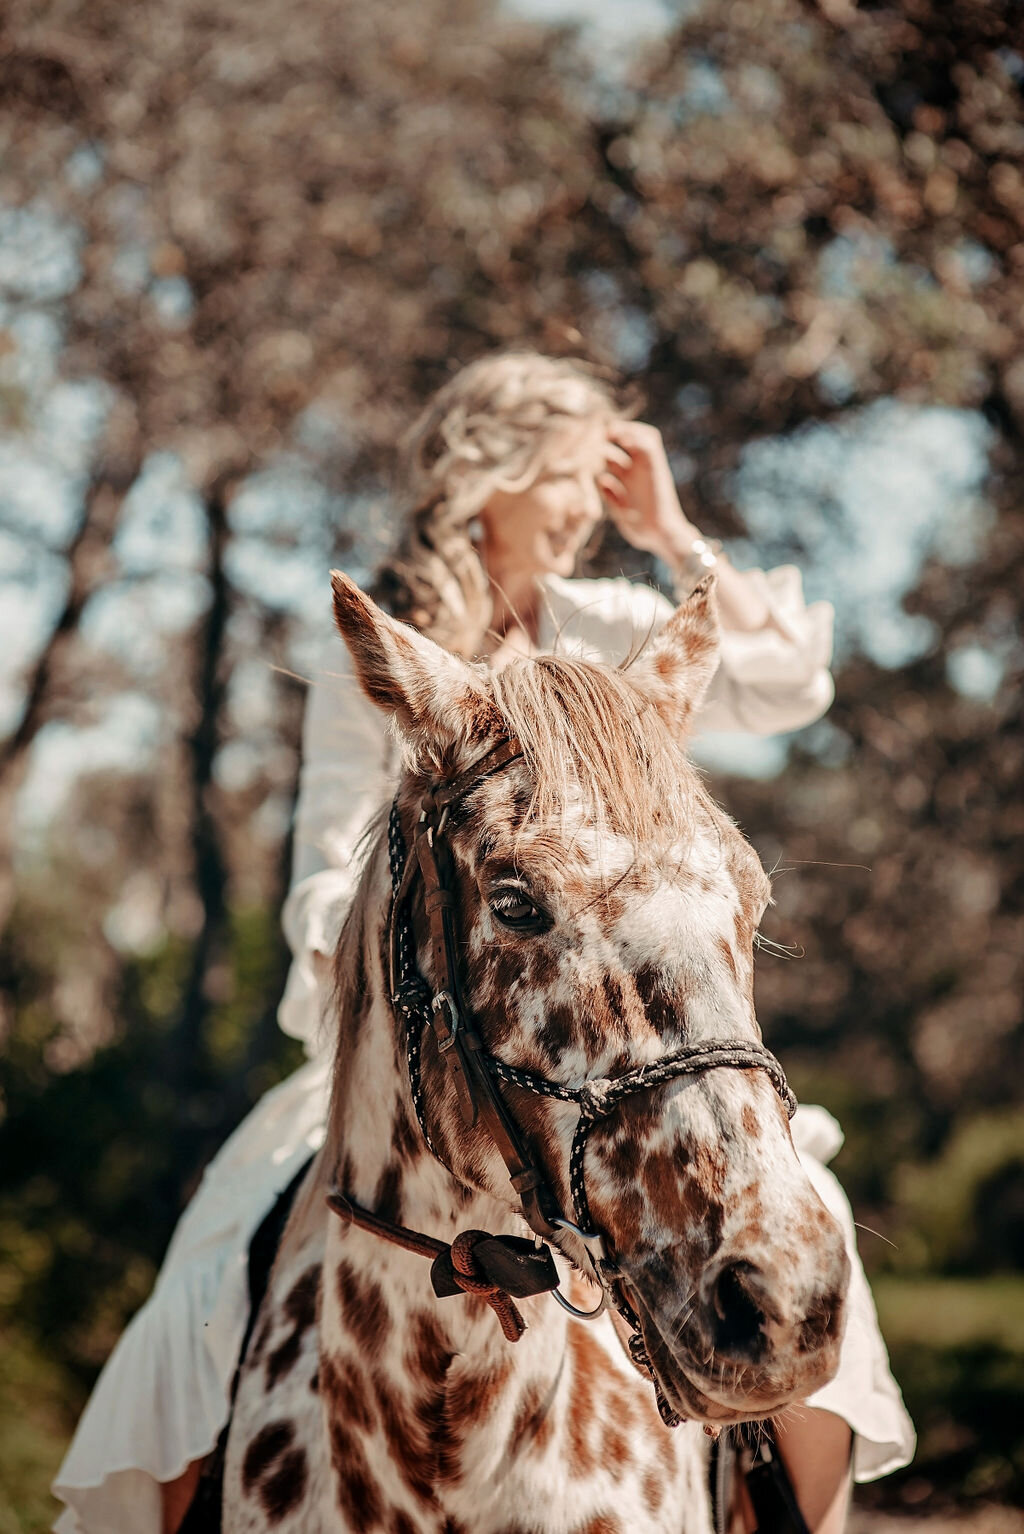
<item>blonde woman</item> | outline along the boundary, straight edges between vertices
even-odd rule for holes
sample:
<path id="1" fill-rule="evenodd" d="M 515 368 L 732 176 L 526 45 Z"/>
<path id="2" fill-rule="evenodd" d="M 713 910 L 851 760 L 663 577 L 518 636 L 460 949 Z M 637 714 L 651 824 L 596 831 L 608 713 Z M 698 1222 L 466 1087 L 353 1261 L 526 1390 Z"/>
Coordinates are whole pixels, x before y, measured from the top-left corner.
<path id="1" fill-rule="evenodd" d="M 375 594 L 395 613 L 462 655 L 484 658 L 493 666 L 556 647 L 620 663 L 665 622 L 673 606 L 646 584 L 573 578 L 579 558 L 605 511 L 632 545 L 660 557 L 685 595 L 710 566 L 716 568 L 724 636 L 721 665 L 701 715 L 701 727 L 771 734 L 818 719 L 831 702 L 831 607 L 805 603 L 795 568 L 739 573 L 702 538 L 680 506 L 659 432 L 649 424 L 623 419 L 609 389 L 581 365 L 521 351 L 484 359 L 461 371 L 438 393 L 410 435 L 405 472 L 410 512 L 394 555 L 381 570 Z M 329 1063 L 321 1024 L 322 982 L 358 877 L 362 834 L 386 797 L 396 770 L 389 735 L 348 671 L 345 647 L 333 641 L 310 691 L 305 722 L 293 882 L 282 916 L 294 959 L 280 1011 L 281 1027 L 305 1041 L 310 1061 L 261 1101 L 216 1157 L 176 1231 L 152 1297 L 126 1331 L 97 1385 L 54 1488 L 67 1506 L 56 1527 L 63 1534 L 175 1534 L 194 1495 L 200 1464 L 213 1448 L 228 1413 L 232 1380 L 248 1319 L 248 1252 L 253 1233 L 323 1138 Z M 851 1473 L 868 1480 L 908 1462 L 914 1438 L 888 1365 L 856 1249 L 848 1204 L 825 1163 L 842 1142 L 837 1125 L 813 1107 L 794 1119 L 794 1138 L 821 1195 L 844 1224 L 854 1261 L 848 1326 L 839 1376 L 780 1431 L 780 1444 L 809 1528 L 837 1534 L 845 1515 Z"/>

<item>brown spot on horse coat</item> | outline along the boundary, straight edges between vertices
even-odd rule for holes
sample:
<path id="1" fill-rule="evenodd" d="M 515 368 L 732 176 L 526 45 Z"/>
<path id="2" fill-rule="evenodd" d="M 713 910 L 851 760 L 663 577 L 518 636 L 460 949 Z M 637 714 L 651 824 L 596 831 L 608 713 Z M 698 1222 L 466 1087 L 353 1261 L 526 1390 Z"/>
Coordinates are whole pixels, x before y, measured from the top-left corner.
<path id="1" fill-rule="evenodd" d="M 510 1457 L 518 1456 L 529 1446 L 540 1450 L 544 1448 L 550 1439 L 553 1426 L 548 1389 L 541 1383 L 533 1382 L 527 1385 L 516 1411 L 510 1436 L 508 1450 Z"/>
<path id="2" fill-rule="evenodd" d="M 556 1068 L 560 1063 L 566 1049 L 570 1047 L 573 1035 L 575 1016 L 573 1009 L 558 1002 L 550 1004 L 546 1009 L 543 1020 L 535 1033 L 536 1042 L 541 1046 L 551 1065 Z"/>
<path id="3" fill-rule="evenodd" d="M 284 1315 L 292 1322 L 292 1329 L 282 1342 L 268 1355 L 266 1362 L 266 1386 L 269 1392 L 289 1372 L 298 1359 L 303 1335 L 315 1323 L 320 1274 L 320 1264 L 314 1264 L 305 1270 L 290 1290 L 283 1304 Z"/>
<path id="4" fill-rule="evenodd" d="M 250 1495 L 258 1493 L 267 1517 L 272 1522 L 278 1522 L 299 1505 L 305 1493 L 308 1476 L 306 1453 L 302 1447 L 293 1445 L 295 1430 L 291 1422 L 283 1421 L 265 1425 L 249 1446 L 243 1459 L 242 1479 L 245 1492 Z"/>
<path id="5" fill-rule="evenodd" d="M 507 1381 L 511 1366 L 505 1365 L 494 1369 L 476 1372 L 468 1371 L 449 1385 L 445 1399 L 445 1413 L 447 1421 L 454 1432 L 460 1432 L 483 1418 L 492 1408 L 496 1397 Z"/>
<path id="6" fill-rule="evenodd" d="M 262 1479 L 268 1469 L 292 1444 L 295 1434 L 294 1425 L 286 1420 L 265 1425 L 248 1446 L 243 1460 L 242 1471 L 243 1488 L 251 1493 L 256 1484 Z"/>
<path id="7" fill-rule="evenodd" d="M 724 1167 L 720 1158 L 698 1143 L 688 1154 L 681 1148 L 674 1152 L 656 1151 L 647 1158 L 643 1171 L 643 1182 L 651 1208 L 656 1218 L 664 1228 L 685 1232 L 691 1241 L 699 1239 L 704 1257 L 714 1253 L 721 1243 L 724 1220 Z"/>
<path id="8" fill-rule="evenodd" d="M 380 1176 L 371 1206 L 379 1216 L 400 1224 L 402 1219 L 401 1205 L 402 1169 L 397 1163 L 391 1163 Z"/>
<path id="9" fill-rule="evenodd" d="M 634 972 L 633 981 L 648 1024 L 660 1038 L 668 1038 L 678 1031 L 683 1017 L 682 998 L 670 992 L 664 971 L 656 965 L 646 964 L 641 966 Z"/>
<path id="10" fill-rule="evenodd" d="M 633 1134 L 628 1130 L 618 1130 L 617 1138 L 603 1153 L 603 1158 L 615 1178 L 624 1184 L 630 1183 L 638 1178 L 643 1158 L 641 1145 Z"/>
<path id="11" fill-rule="evenodd" d="M 743 1107 L 741 1118 L 743 1128 L 749 1137 L 756 1140 L 760 1138 L 761 1130 L 757 1115 L 749 1103 Z"/>
<path id="12" fill-rule="evenodd" d="M 409 1319 L 408 1326 L 409 1339 L 405 1356 L 411 1373 L 426 1379 L 435 1384 L 441 1380 L 449 1367 L 453 1355 L 437 1318 L 428 1311 L 418 1311 Z"/>
<path id="13" fill-rule="evenodd" d="M 305 1495 L 308 1477 L 306 1451 L 300 1446 L 296 1446 L 285 1453 L 271 1475 L 260 1484 L 260 1497 L 265 1511 L 271 1522 L 279 1522 L 299 1505 Z"/>
<path id="14" fill-rule="evenodd" d="M 654 1515 L 658 1513 L 664 1500 L 665 1492 L 665 1479 L 651 1466 L 644 1474 L 642 1485 L 644 1498 L 649 1511 Z"/>
<path id="15" fill-rule="evenodd" d="M 433 1493 L 433 1477 L 435 1458 L 429 1438 L 412 1416 L 408 1404 L 400 1398 L 391 1381 L 378 1371 L 373 1377 L 372 1386 L 386 1441 L 397 1467 L 408 1485 L 423 1500 L 431 1500 Z"/>
<path id="16" fill-rule="evenodd" d="M 335 1415 L 328 1421 L 332 1463 L 335 1471 L 339 1506 L 351 1529 L 358 1534 L 366 1534 L 380 1522 L 383 1509 L 379 1489 L 372 1475 L 359 1436 Z"/>
<path id="17" fill-rule="evenodd" d="M 602 1458 L 606 1467 L 610 1470 L 615 1479 L 621 1478 L 621 1474 L 630 1456 L 629 1443 L 622 1430 L 622 1425 L 612 1417 L 605 1424 L 602 1442 Z"/>
<path id="18" fill-rule="evenodd" d="M 340 1262 L 336 1271 L 337 1292 L 345 1321 L 366 1357 L 373 1358 L 378 1354 L 390 1322 L 387 1305 L 382 1292 L 374 1280 L 361 1276 L 348 1262 Z"/>
<path id="19" fill-rule="evenodd" d="M 458 1467 L 453 1438 L 443 1419 L 443 1377 L 421 1396 L 411 1401 L 402 1397 L 382 1372 L 378 1371 L 373 1378 L 373 1389 L 382 1426 L 394 1464 L 408 1487 L 424 1502 L 432 1502 L 438 1482 L 452 1478 Z"/>
<path id="20" fill-rule="evenodd" d="M 599 984 L 591 988 L 588 998 L 590 1004 L 587 1010 L 594 1030 L 593 1041 L 597 1049 L 604 1048 L 612 1038 L 628 1040 L 629 1033 L 624 1024 L 624 1015 L 627 1010 L 627 1001 L 622 981 L 615 974 L 604 975 Z"/>
<path id="21" fill-rule="evenodd" d="M 356 1364 L 352 1361 L 327 1358 L 322 1361 L 321 1370 L 324 1397 L 331 1411 L 339 1413 L 346 1417 L 357 1427 L 364 1431 L 371 1431 L 375 1421 L 367 1382 Z"/>
<path id="22" fill-rule="evenodd" d="M 597 1468 L 600 1457 L 593 1430 L 596 1416 L 596 1406 L 601 1386 L 601 1354 L 580 1327 L 570 1327 L 568 1333 L 569 1350 L 573 1361 L 572 1394 L 573 1405 L 568 1418 L 569 1439 L 571 1448 L 570 1471 L 577 1476 L 585 1476 Z"/>
<path id="23" fill-rule="evenodd" d="M 424 1146 L 419 1128 L 404 1103 L 400 1103 L 397 1107 L 392 1127 L 392 1143 L 394 1150 L 404 1165 L 409 1165 L 419 1158 Z"/>

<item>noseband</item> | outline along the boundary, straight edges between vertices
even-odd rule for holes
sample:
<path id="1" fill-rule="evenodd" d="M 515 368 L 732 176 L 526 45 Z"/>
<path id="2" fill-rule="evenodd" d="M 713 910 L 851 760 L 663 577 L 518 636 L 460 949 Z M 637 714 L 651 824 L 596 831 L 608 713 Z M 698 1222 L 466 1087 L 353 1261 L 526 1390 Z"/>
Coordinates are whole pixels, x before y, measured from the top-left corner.
<path id="1" fill-rule="evenodd" d="M 456 898 L 445 835 L 451 809 L 486 779 L 522 757 L 517 741 L 505 739 L 456 779 L 434 785 L 424 796 L 411 850 L 407 849 L 396 799 L 387 830 L 393 895 L 388 929 L 391 1002 L 394 1012 L 404 1020 L 410 1088 L 417 1119 L 427 1147 L 444 1166 L 428 1128 L 421 1071 L 421 1049 L 428 1025 L 452 1081 L 465 1125 L 481 1124 L 504 1161 L 523 1216 L 537 1238 L 532 1248 L 520 1238 L 474 1232 L 458 1237 L 451 1247 L 374 1216 L 337 1191 L 328 1196 L 331 1207 L 346 1220 L 434 1259 L 432 1278 L 436 1294 L 476 1292 L 489 1299 L 511 1341 L 525 1328 L 510 1298 L 550 1291 L 574 1316 L 597 1316 L 610 1302 L 630 1328 L 629 1352 L 635 1364 L 652 1379 L 662 1419 L 670 1426 L 681 1421 L 664 1395 L 643 1341 L 639 1317 L 628 1299 L 607 1238 L 594 1227 L 587 1196 L 584 1160 L 590 1131 L 626 1098 L 682 1077 L 724 1067 L 765 1071 L 791 1117 L 797 1105 L 778 1060 L 758 1041 L 738 1039 L 712 1040 L 684 1047 L 611 1079 L 597 1078 L 572 1087 L 508 1064 L 486 1050 L 463 1001 L 456 951 Z M 579 1114 L 569 1157 L 569 1188 L 575 1220 L 567 1218 L 502 1094 L 498 1082 L 578 1106 Z M 594 1312 L 580 1312 L 561 1296 L 548 1244 L 561 1249 L 566 1231 L 582 1242 L 590 1275 L 602 1289 L 602 1302 Z M 429 931 L 433 985 L 418 970 L 409 898 L 418 877 L 422 881 Z"/>

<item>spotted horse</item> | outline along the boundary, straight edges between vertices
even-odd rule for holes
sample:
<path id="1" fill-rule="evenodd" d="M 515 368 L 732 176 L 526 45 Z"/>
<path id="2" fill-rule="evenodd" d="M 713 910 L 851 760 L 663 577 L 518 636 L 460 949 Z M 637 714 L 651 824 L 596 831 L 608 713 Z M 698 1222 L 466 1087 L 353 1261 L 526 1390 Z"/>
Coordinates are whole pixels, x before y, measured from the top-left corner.
<path id="1" fill-rule="evenodd" d="M 753 1003 L 753 937 L 771 892 L 757 857 L 685 759 L 685 734 L 717 664 L 719 635 L 712 582 L 703 583 L 641 654 L 620 670 L 565 656 L 521 659 L 497 674 L 454 657 L 384 614 L 343 575 L 334 575 L 335 616 L 364 692 L 396 722 L 404 767 L 389 821 L 383 813 L 335 959 L 336 1052 L 327 1137 L 293 1208 L 240 1376 L 225 1458 L 223 1527 L 227 1534 L 627 1534 L 710 1530 L 706 1428 L 769 1417 L 827 1383 L 837 1365 L 849 1271 L 842 1236 L 801 1170 L 787 1128 L 792 1101 L 778 1062 L 761 1044 Z"/>

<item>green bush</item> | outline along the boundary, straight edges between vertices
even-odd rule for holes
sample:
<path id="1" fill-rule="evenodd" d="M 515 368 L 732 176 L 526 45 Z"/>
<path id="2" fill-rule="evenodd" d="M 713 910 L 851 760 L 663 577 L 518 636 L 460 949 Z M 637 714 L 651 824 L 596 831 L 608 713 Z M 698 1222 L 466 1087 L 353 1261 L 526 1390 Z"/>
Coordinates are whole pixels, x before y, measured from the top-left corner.
<path id="1" fill-rule="evenodd" d="M 896 1170 L 895 1193 L 907 1226 L 924 1245 L 924 1259 L 930 1271 L 984 1274 L 1024 1267 L 1024 1117 L 1017 1110 L 977 1116 L 957 1127 L 939 1156 L 926 1164 L 911 1164 Z"/>

